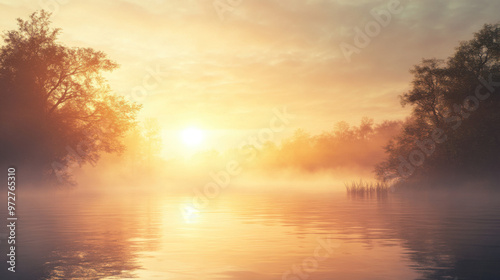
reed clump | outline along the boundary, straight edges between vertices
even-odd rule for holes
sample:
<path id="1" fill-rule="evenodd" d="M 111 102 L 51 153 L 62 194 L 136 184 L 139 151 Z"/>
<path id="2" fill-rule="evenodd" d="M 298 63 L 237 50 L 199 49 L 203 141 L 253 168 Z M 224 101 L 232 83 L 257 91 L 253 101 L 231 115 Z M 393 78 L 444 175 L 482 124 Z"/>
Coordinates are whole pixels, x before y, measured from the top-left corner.
<path id="1" fill-rule="evenodd" d="M 387 196 L 391 188 L 388 184 L 380 182 L 365 182 L 361 180 L 358 182 L 354 181 L 350 183 L 345 183 L 346 190 L 348 195 L 358 197 L 382 197 Z"/>

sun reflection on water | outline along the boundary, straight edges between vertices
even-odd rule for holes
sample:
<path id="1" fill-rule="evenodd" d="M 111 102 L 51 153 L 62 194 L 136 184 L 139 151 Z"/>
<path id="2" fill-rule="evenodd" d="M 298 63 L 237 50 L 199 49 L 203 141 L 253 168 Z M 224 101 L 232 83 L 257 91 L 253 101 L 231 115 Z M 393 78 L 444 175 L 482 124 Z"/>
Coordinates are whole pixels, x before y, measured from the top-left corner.
<path id="1" fill-rule="evenodd" d="M 188 224 L 193 224 L 198 222 L 200 217 L 200 211 L 191 205 L 187 204 L 183 204 L 182 206 L 181 204 L 181 210 L 183 217 L 184 222 Z"/>

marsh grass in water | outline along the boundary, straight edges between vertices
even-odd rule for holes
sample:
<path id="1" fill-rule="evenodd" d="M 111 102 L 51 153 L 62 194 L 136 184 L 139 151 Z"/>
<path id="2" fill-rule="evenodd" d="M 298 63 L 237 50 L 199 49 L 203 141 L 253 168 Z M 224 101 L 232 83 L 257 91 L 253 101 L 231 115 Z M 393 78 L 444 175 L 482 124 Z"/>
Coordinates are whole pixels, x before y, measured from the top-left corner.
<path id="1" fill-rule="evenodd" d="M 363 182 L 361 179 L 358 183 L 354 181 L 350 183 L 345 183 L 346 190 L 348 195 L 353 197 L 357 197 L 364 198 L 362 197 L 373 198 L 379 198 L 387 196 L 391 188 L 388 184 L 383 183 L 379 182 L 373 183 L 375 182 Z"/>

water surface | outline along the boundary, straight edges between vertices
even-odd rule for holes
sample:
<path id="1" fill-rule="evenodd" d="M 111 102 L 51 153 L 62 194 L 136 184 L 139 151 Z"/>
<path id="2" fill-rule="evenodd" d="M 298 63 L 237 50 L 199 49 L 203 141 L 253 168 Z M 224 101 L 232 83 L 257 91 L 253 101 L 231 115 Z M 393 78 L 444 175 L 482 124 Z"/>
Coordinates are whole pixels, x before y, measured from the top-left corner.
<path id="1" fill-rule="evenodd" d="M 401 195 L 395 194 L 379 197 L 351 197 L 342 192 L 315 192 L 311 191 L 223 193 L 210 201 L 209 207 L 192 213 L 184 211 L 191 199 L 188 195 L 135 192 L 93 192 L 80 190 L 52 193 L 18 194 L 18 258 L 15 276 L 7 270 L 5 254 L 1 256 L 4 269 L 0 273 L 1 279 L 200 279 L 265 279 L 329 279 L 500 279 L 500 201 L 498 195 L 464 194 L 459 195 L 439 194 Z M 1 252 L 7 252 L 4 233 L 1 245 Z M 2 218 L 5 222 L 5 210 L 1 209 Z"/>

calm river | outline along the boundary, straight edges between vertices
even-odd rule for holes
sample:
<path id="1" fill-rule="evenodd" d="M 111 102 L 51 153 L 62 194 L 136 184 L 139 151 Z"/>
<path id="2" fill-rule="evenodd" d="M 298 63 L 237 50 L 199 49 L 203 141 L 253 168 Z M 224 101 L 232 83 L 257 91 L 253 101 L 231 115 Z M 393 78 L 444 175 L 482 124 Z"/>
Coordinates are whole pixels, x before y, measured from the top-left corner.
<path id="1" fill-rule="evenodd" d="M 16 273 L 7 272 L 6 255 L 8 253 L 6 227 L 1 232 L 1 279 L 207 279 L 262 280 L 273 279 L 303 280 L 364 279 L 500 279 L 500 196 L 495 194 L 463 194 L 457 195 L 425 193 L 414 195 L 391 194 L 381 197 L 351 197 L 343 192 L 315 192 L 311 191 L 223 193 L 210 201 L 210 205 L 200 211 L 189 208 L 190 197 L 183 195 L 131 192 L 119 193 L 100 193 L 80 190 L 52 192 L 18 193 L 18 212 Z M 1 218 L 6 224 L 6 209 L 0 209 Z"/>

